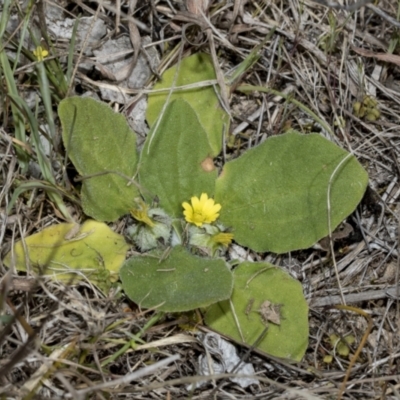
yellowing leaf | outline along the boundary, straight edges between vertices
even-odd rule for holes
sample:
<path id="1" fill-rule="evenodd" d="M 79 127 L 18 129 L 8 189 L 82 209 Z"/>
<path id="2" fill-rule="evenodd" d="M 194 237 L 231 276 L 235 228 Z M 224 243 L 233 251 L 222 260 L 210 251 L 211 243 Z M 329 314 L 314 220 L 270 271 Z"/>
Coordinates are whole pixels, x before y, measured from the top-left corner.
<path id="1" fill-rule="evenodd" d="M 331 364 L 333 360 L 333 356 L 331 355 L 327 355 L 323 358 L 323 362 L 329 364 Z"/>
<path id="2" fill-rule="evenodd" d="M 331 343 L 332 347 L 336 347 L 336 351 L 340 356 L 344 357 L 348 357 L 349 353 L 350 353 L 350 349 L 349 344 L 350 346 L 353 342 L 354 344 L 355 339 L 353 335 L 349 335 L 345 336 L 342 341 L 337 335 L 333 334 L 329 336 L 329 342 Z"/>
<path id="3" fill-rule="evenodd" d="M 5 257 L 4 264 L 9 267 L 15 266 L 17 270 L 24 271 L 30 270 L 36 274 L 41 275 L 65 282 L 87 279 L 105 291 L 110 287 L 111 283 L 117 280 L 120 267 L 125 259 L 126 253 L 129 247 L 122 236 L 113 232 L 106 224 L 92 220 L 88 220 L 82 226 L 65 223 L 51 226 L 38 233 L 24 239 L 25 247 L 20 240 Z"/>
<path id="4" fill-rule="evenodd" d="M 222 139 L 223 132 L 229 130 L 229 115 L 221 108 L 218 96 L 218 88 L 212 85 L 202 86 L 199 84 L 204 81 L 214 80 L 216 77 L 211 57 L 203 53 L 196 53 L 189 57 L 183 59 L 180 64 L 178 73 L 176 77 L 177 65 L 164 72 L 162 80 L 154 86 L 155 93 L 150 93 L 148 99 L 147 120 L 150 126 L 153 127 L 167 99 L 171 102 L 176 99 L 180 99 L 188 102 L 197 115 L 200 123 L 211 148 L 210 155 L 215 156 L 219 154 L 221 150 L 223 140 Z M 161 89 L 170 89 L 172 84 L 176 87 L 180 87 L 181 89 L 173 92 L 170 97 L 169 91 L 156 92 Z M 198 83 L 197 87 L 189 87 L 182 90 L 182 87 Z M 186 116 L 182 110 L 183 118 Z M 196 143 L 194 138 L 191 143 Z M 192 128 L 193 133 L 195 135 L 194 128 Z M 191 127 L 189 120 L 188 127 Z"/>

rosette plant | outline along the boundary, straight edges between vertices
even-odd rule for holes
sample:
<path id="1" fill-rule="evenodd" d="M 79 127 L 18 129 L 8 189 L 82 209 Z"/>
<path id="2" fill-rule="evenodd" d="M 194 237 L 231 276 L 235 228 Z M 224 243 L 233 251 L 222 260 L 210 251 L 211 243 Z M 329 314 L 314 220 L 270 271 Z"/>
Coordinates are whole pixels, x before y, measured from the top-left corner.
<path id="1" fill-rule="evenodd" d="M 126 232 L 130 242 L 143 252 L 124 261 L 119 274 L 125 294 L 143 308 L 153 308 L 169 312 L 186 311 L 199 308 L 205 313 L 205 323 L 238 341 L 252 345 L 262 336 L 257 346 L 261 350 L 273 355 L 299 361 L 307 348 L 308 334 L 308 308 L 302 292 L 301 284 L 280 268 L 267 263 L 236 262 L 225 258 L 226 250 L 233 241 L 254 251 L 281 253 L 308 248 L 335 229 L 357 206 L 366 188 L 368 176 L 355 157 L 318 134 L 305 135 L 292 131 L 270 138 L 234 159 L 224 162 L 218 157 L 218 169 L 214 164 L 222 149 L 223 133 L 228 131 L 229 115 L 220 107 L 218 98 L 212 86 L 173 92 L 172 84 L 179 86 L 216 79 L 210 58 L 204 54 L 196 54 L 182 61 L 177 72 L 175 67 L 165 72 L 156 89 L 165 89 L 149 96 L 147 118 L 151 129 L 140 153 L 136 151 L 135 133 L 130 130 L 122 115 L 117 115 L 106 105 L 89 98 L 70 97 L 62 101 L 59 108 L 64 143 L 68 156 L 83 179 L 80 195 L 84 213 L 98 222 L 111 222 L 130 213 L 130 225 Z M 114 253 L 125 254 L 126 248 L 121 245 Z M 275 311 L 275 318 L 269 318 L 268 308 Z M 27 256 L 20 248 L 20 262 Z"/>

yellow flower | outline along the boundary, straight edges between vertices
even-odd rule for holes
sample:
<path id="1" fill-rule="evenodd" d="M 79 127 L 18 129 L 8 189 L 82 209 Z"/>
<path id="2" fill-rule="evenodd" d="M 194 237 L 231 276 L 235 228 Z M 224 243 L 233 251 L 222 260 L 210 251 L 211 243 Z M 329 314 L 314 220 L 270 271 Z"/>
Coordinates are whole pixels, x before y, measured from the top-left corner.
<path id="1" fill-rule="evenodd" d="M 156 226 L 152 220 L 149 216 L 148 214 L 149 210 L 149 206 L 142 201 L 144 200 L 139 199 L 135 200 L 137 201 L 138 208 L 129 210 L 132 216 L 132 217 L 141 222 L 152 228 L 152 227 Z"/>
<path id="2" fill-rule="evenodd" d="M 37 46 L 35 50 L 33 52 L 34 55 L 38 61 L 43 61 L 45 57 L 47 57 L 49 54 L 49 52 L 45 49 L 42 48 L 42 46 Z"/>
<path id="3" fill-rule="evenodd" d="M 233 239 L 234 235 L 232 233 L 220 232 L 212 236 L 211 240 L 217 245 L 221 245 L 225 247 L 228 247 L 231 243 Z"/>
<path id="4" fill-rule="evenodd" d="M 135 198 L 135 207 L 130 210 L 130 214 L 137 222 L 132 224 L 128 223 L 125 233 L 143 252 L 158 247 L 161 243 L 168 244 L 170 240 L 171 232 L 171 218 L 160 208 L 154 208 L 148 205 L 140 198 Z"/>
<path id="5" fill-rule="evenodd" d="M 192 223 L 199 227 L 206 223 L 208 224 L 214 222 L 218 218 L 221 205 L 219 204 L 215 204 L 214 199 L 208 197 L 207 193 L 201 193 L 200 199 L 194 195 L 191 199 L 191 204 L 186 202 L 182 203 L 184 209 L 183 213 L 187 222 Z"/>

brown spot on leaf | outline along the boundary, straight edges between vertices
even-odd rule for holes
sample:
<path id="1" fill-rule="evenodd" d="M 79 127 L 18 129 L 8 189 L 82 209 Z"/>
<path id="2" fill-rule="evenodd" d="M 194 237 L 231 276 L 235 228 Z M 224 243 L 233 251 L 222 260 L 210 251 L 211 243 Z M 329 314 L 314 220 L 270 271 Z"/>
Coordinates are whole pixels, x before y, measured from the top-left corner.
<path id="1" fill-rule="evenodd" d="M 254 303 L 255 299 L 253 298 L 251 298 L 248 302 L 247 307 L 246 305 L 245 315 L 248 316 L 249 316 L 250 313 Z"/>
<path id="2" fill-rule="evenodd" d="M 202 169 L 206 172 L 213 172 L 211 171 L 215 170 L 215 166 L 211 157 L 208 157 L 204 159 L 201 164 Z"/>
<path id="3" fill-rule="evenodd" d="M 280 325 L 281 321 L 281 312 L 280 310 L 282 306 L 281 304 L 274 304 L 267 300 L 266 300 L 261 304 L 259 312 L 264 323 L 266 323 L 270 322 L 276 325 Z"/>

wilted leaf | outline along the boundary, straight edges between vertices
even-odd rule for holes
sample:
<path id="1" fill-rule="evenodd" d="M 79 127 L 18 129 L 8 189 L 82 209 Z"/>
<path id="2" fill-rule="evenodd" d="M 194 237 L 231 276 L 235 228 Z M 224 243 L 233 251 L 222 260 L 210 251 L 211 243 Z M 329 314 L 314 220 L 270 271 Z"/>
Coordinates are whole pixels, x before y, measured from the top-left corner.
<path id="1" fill-rule="evenodd" d="M 4 260 L 4 264 L 9 267 L 15 266 L 16 270 L 23 271 L 29 270 L 38 275 L 43 275 L 59 281 L 76 283 L 77 280 L 87 279 L 105 290 L 118 279 L 119 270 L 124 260 L 129 247 L 122 236 L 113 232 L 106 224 L 88 219 L 82 226 L 64 223 L 48 227 L 38 233 L 24 239 L 26 252 L 22 241 L 17 242 L 12 251 L 7 254 Z"/>

